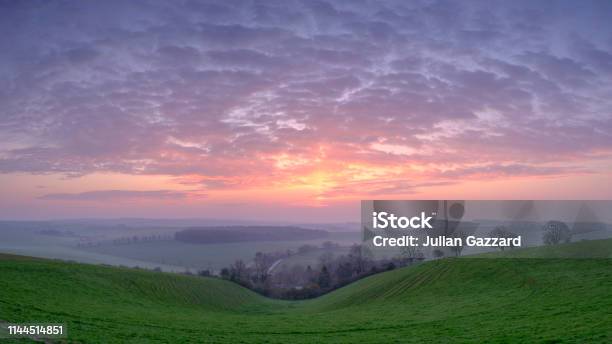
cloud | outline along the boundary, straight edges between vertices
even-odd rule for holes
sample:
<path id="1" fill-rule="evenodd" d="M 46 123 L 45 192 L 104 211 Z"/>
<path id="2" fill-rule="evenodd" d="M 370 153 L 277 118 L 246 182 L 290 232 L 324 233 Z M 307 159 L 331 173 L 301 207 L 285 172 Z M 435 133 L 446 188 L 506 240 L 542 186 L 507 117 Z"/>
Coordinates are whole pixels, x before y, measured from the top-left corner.
<path id="1" fill-rule="evenodd" d="M 609 77 L 612 48 L 608 29 L 612 19 L 604 4 L 449 2 L 331 2 L 229 3 L 225 1 L 132 3 L 110 2 L 36 5 L 22 2 L 4 3 L 0 12 L 1 54 L 0 61 L 0 136 L 0 173 L 59 173 L 76 176 L 99 172 L 114 172 L 141 175 L 199 176 L 205 189 L 234 188 L 296 180 L 295 174 L 325 171 L 350 184 L 350 165 L 377 166 L 393 171 L 419 165 L 420 173 L 442 179 L 451 176 L 437 173 L 448 165 L 458 166 L 456 173 L 471 173 L 471 164 L 504 166 L 496 176 L 551 174 L 549 165 L 559 174 L 581 173 L 571 166 L 586 165 L 592 160 L 612 157 L 612 82 Z M 390 180 L 412 180 L 409 175 L 392 175 Z M 411 191 L 414 182 L 401 183 L 401 190 Z M 281 156 L 293 157 L 293 161 L 278 162 Z M 584 24 L 594 20 L 599 29 Z"/>
<path id="2" fill-rule="evenodd" d="M 539 177 L 564 175 L 573 174 L 585 174 L 592 173 L 588 169 L 572 167 L 548 166 L 543 166 L 520 164 L 504 164 L 500 165 L 494 164 L 487 164 L 483 165 L 463 167 L 451 169 L 444 171 L 440 171 L 439 177 L 452 178 L 452 179 L 463 178 L 470 178 L 486 176 L 491 177 L 535 176 Z"/>
<path id="3" fill-rule="evenodd" d="M 415 182 L 414 180 L 398 179 L 393 180 L 378 180 L 346 183 L 333 187 L 318 196 L 324 198 L 351 197 L 375 197 L 383 195 L 388 196 L 413 195 L 421 193 L 423 189 L 431 187 L 447 186 L 457 184 L 457 181 L 423 182 Z"/>
<path id="4" fill-rule="evenodd" d="M 136 200 L 182 200 L 188 197 L 189 193 L 177 191 L 162 190 L 146 191 L 122 190 L 98 190 L 79 193 L 56 193 L 44 195 L 38 198 L 42 200 L 63 201 L 113 201 Z"/>

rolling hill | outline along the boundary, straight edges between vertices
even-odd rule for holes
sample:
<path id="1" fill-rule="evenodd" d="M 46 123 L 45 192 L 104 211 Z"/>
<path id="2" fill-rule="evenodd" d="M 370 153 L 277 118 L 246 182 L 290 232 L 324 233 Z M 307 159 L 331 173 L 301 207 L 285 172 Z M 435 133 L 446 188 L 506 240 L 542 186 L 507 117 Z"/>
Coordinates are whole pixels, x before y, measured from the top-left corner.
<path id="1" fill-rule="evenodd" d="M 237 285 L 223 280 L 47 260 L 0 254 L 0 320 L 8 322 L 67 322 L 70 342 L 100 343 L 119 342 L 243 343 L 384 342 L 420 343 L 427 342 L 612 342 L 612 259 L 503 258 L 496 259 L 445 259 L 371 276 L 317 299 L 295 302 L 267 299 Z M 612 240 L 590 242 L 606 252 L 612 252 Z M 565 245 L 568 252 L 588 242 Z"/>

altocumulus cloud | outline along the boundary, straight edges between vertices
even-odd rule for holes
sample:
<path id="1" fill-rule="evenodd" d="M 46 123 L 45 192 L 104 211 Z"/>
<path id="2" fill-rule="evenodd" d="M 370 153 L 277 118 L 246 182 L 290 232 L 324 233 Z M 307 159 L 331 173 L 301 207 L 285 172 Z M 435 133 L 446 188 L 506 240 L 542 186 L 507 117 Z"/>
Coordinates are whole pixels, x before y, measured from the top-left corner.
<path id="1" fill-rule="evenodd" d="M 103 171 L 135 174 L 198 175 L 204 180 L 224 180 L 223 185 L 244 185 L 239 180 L 279 180 L 325 167 L 338 176 L 354 174 L 344 166 L 369 164 L 391 168 L 418 165 L 424 177 L 443 179 L 439 166 L 452 164 L 454 177 L 501 170 L 506 175 L 532 173 L 571 173 L 590 159 L 609 159 L 612 151 L 612 3 L 597 1 L 572 2 L 490 1 L 450 2 L 422 1 L 223 1 L 78 2 L 3 2 L 0 6 L 0 105 L 0 172 L 57 173 L 79 175 Z M 116 197 L 183 197 L 179 194 L 112 190 L 74 195 L 46 195 L 45 199 L 100 199 Z M 378 144 L 396 148 L 401 154 L 374 149 Z M 404 180 L 408 176 L 394 175 L 394 179 Z"/>

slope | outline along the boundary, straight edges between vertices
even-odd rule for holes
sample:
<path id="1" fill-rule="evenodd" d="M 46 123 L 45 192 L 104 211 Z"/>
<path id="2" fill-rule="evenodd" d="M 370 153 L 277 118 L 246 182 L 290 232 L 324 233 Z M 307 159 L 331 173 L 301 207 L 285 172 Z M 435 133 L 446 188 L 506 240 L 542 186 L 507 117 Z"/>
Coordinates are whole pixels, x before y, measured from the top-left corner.
<path id="1" fill-rule="evenodd" d="M 492 342 L 610 342 L 612 338 L 612 259 L 444 259 L 372 276 L 317 299 L 299 302 L 285 302 L 266 299 L 234 284 L 221 280 L 8 256 L 0 256 L 0 319 L 13 322 L 64 322 L 68 324 L 70 340 L 82 342 L 232 342 L 306 343 L 319 342 L 469 342 L 486 340 Z"/>

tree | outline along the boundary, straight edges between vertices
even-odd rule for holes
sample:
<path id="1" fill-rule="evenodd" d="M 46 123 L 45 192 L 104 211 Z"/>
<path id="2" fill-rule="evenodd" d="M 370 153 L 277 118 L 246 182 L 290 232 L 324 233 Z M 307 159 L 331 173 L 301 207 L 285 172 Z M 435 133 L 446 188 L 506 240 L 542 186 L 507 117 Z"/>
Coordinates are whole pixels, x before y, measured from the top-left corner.
<path id="1" fill-rule="evenodd" d="M 503 238 L 514 238 L 518 235 L 510 231 L 504 226 L 498 226 L 488 234 L 492 237 Z M 503 251 L 505 248 L 505 246 L 499 246 L 498 248 Z M 511 249 L 514 246 L 510 246 Z"/>
<path id="2" fill-rule="evenodd" d="M 568 226 L 564 223 L 560 221 L 550 221 L 545 224 L 543 228 L 544 232 L 543 237 L 544 244 L 549 245 L 554 245 L 558 244 L 562 242 L 569 243 L 571 240 L 571 232 Z"/>
<path id="3" fill-rule="evenodd" d="M 444 257 L 444 253 L 443 251 L 439 249 L 435 249 L 433 252 L 434 257 L 436 258 L 440 258 Z"/>
<path id="4" fill-rule="evenodd" d="M 229 278 L 234 281 L 239 282 L 248 282 L 248 276 L 246 264 L 241 260 L 237 260 L 230 266 L 229 273 Z"/>
<path id="5" fill-rule="evenodd" d="M 319 274 L 318 281 L 318 285 L 322 288 L 324 289 L 330 287 L 331 283 L 331 277 L 327 268 L 324 264 L 323 266 L 320 273 Z"/>
<path id="6" fill-rule="evenodd" d="M 353 267 L 349 260 L 345 262 L 341 263 L 338 267 L 336 271 L 336 274 L 341 283 L 345 281 L 347 281 L 351 279 L 353 274 Z"/>
<path id="7" fill-rule="evenodd" d="M 468 235 L 466 232 L 462 231 L 456 231 L 453 233 L 453 237 L 462 239 L 460 240 L 461 244 L 459 245 L 451 246 L 451 251 L 455 253 L 455 256 L 460 256 L 463 249 L 464 249 L 465 245 L 465 241 Z"/>
<path id="8" fill-rule="evenodd" d="M 315 283 L 316 280 L 315 275 L 310 265 L 308 265 L 305 272 L 306 281 L 310 283 Z"/>
<path id="9" fill-rule="evenodd" d="M 349 258 L 355 268 L 358 275 L 366 271 L 366 266 L 371 258 L 372 254 L 369 249 L 361 245 L 355 244 L 349 249 Z"/>
<path id="10" fill-rule="evenodd" d="M 261 282 L 265 282 L 267 278 L 268 274 L 268 270 L 272 264 L 271 260 L 268 255 L 261 252 L 257 252 L 254 259 L 255 273 L 255 277 L 257 281 Z"/>
<path id="11" fill-rule="evenodd" d="M 337 243 L 330 241 L 326 241 L 324 242 L 323 242 L 321 247 L 326 250 L 331 250 L 339 247 L 340 245 Z"/>
<path id="12" fill-rule="evenodd" d="M 231 276 L 230 270 L 227 268 L 223 268 L 220 273 L 220 274 L 223 279 L 230 279 L 230 274 Z"/>
<path id="13" fill-rule="evenodd" d="M 317 247 L 312 245 L 306 244 L 304 244 L 298 248 L 298 253 L 303 254 L 310 252 L 311 252 L 317 249 Z"/>
<path id="14" fill-rule="evenodd" d="M 423 254 L 417 246 L 401 246 L 400 249 L 400 255 L 404 258 L 409 260 L 412 261 L 419 256 Z"/>

